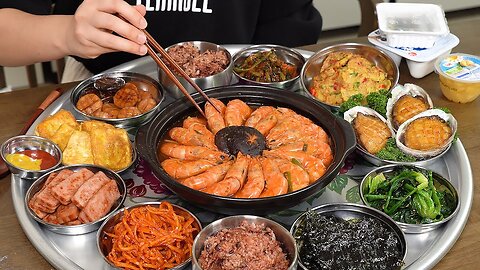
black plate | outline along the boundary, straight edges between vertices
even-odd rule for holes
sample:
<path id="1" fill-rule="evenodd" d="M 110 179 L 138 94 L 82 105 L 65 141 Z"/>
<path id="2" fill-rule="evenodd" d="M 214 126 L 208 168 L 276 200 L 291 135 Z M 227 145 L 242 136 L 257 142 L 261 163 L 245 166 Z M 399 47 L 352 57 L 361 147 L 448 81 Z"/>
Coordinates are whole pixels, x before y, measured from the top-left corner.
<path id="1" fill-rule="evenodd" d="M 334 153 L 334 159 L 324 175 L 314 183 L 302 189 L 282 195 L 273 197 L 250 199 L 235 198 L 216 196 L 192 189 L 181 184 L 167 174 L 161 167 L 157 155 L 158 144 L 171 128 L 188 116 L 197 115 L 198 113 L 191 103 L 185 98 L 179 99 L 166 107 L 148 124 L 139 128 L 135 142 L 138 154 L 149 163 L 154 174 L 169 188 L 181 198 L 199 207 L 215 212 L 226 214 L 258 214 L 263 215 L 294 206 L 307 199 L 329 184 L 335 177 L 343 165 L 346 156 L 355 149 L 356 141 L 353 129 L 349 123 L 333 114 L 316 101 L 296 93 L 272 88 L 256 86 L 224 86 L 205 91 L 209 97 L 218 99 L 226 103 L 230 100 L 238 98 L 252 106 L 268 105 L 278 107 L 287 107 L 308 118 L 324 129 L 331 139 L 332 152 Z M 193 94 L 194 99 L 203 108 L 205 101 L 199 94 Z"/>

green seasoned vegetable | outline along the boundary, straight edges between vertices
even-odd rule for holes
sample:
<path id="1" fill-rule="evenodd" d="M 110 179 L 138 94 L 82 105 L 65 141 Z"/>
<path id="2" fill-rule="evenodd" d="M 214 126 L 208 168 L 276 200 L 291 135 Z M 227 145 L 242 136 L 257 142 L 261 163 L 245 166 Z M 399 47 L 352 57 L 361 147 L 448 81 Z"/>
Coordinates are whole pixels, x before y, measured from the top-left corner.
<path id="1" fill-rule="evenodd" d="M 450 191 L 444 186 L 439 184 L 435 184 L 431 171 L 403 168 L 392 172 L 379 174 L 373 177 L 368 177 L 363 188 L 365 201 L 371 206 L 383 211 L 397 221 L 412 224 L 423 224 L 430 223 L 442 220 L 452 214 L 455 209 L 456 205 L 454 198 Z"/>
<path id="2" fill-rule="evenodd" d="M 368 107 L 376 111 L 383 116 L 386 117 L 386 107 L 388 99 L 391 97 L 391 93 L 387 90 L 383 89 L 381 91 L 375 92 L 370 93 L 366 98 L 367 104 Z"/>
<path id="3" fill-rule="evenodd" d="M 397 161 L 402 162 L 412 162 L 416 161 L 416 158 L 401 151 L 397 146 L 394 138 L 388 138 L 386 145 L 375 155 L 379 158 L 385 160 Z"/>
<path id="4" fill-rule="evenodd" d="M 400 269 L 403 264 L 402 259 L 402 248 L 401 243 L 395 233 L 382 222 L 378 220 L 368 217 L 345 220 L 335 216 L 325 216 L 313 211 L 308 211 L 302 221 L 293 235 L 299 244 L 299 256 L 302 264 L 308 269 Z"/>
<path id="5" fill-rule="evenodd" d="M 355 94 L 357 95 L 352 95 L 349 99 L 341 104 L 339 110 L 342 114 L 352 108 L 356 106 L 362 106 L 362 104 L 364 100 L 364 96 L 361 94 Z"/>

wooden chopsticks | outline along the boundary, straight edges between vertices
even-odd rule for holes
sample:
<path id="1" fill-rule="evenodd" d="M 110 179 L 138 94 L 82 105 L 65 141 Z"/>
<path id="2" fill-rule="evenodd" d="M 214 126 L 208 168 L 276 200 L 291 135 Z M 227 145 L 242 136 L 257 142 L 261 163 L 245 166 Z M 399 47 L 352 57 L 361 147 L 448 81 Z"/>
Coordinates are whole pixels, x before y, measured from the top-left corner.
<path id="1" fill-rule="evenodd" d="M 180 82 L 173 73 L 166 65 L 159 56 L 155 53 L 154 48 L 160 53 L 162 57 L 168 61 L 170 65 L 174 67 L 175 70 L 193 86 L 195 90 L 203 96 L 217 111 L 221 113 L 221 111 L 202 90 L 185 72 L 168 54 L 155 40 L 146 30 L 142 30 L 147 37 L 147 41 L 146 45 L 148 53 L 159 66 L 175 84 L 182 92 L 194 105 L 205 118 L 205 115 L 203 111 L 190 95 L 183 85 Z"/>

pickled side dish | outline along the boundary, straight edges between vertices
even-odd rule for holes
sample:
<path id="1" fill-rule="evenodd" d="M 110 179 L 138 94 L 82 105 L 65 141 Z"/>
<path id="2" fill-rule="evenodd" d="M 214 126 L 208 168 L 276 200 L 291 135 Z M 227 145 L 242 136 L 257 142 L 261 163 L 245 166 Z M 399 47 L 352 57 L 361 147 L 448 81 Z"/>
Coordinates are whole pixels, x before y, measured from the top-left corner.
<path id="1" fill-rule="evenodd" d="M 269 82 L 280 82 L 292 79 L 299 75 L 297 69 L 294 65 L 287 63 L 279 58 L 274 49 L 267 51 L 263 51 L 251 54 L 241 64 L 234 67 L 234 71 L 240 76 L 251 81 L 271 83 Z"/>
<path id="2" fill-rule="evenodd" d="M 396 234 L 382 222 L 376 219 L 370 217 L 354 218 L 347 220 L 334 216 L 328 216 L 320 214 L 314 211 L 308 211 L 305 216 L 294 233 L 295 238 L 299 244 L 299 254 L 301 263 L 308 269 L 399 269 L 403 264 L 402 244 Z"/>

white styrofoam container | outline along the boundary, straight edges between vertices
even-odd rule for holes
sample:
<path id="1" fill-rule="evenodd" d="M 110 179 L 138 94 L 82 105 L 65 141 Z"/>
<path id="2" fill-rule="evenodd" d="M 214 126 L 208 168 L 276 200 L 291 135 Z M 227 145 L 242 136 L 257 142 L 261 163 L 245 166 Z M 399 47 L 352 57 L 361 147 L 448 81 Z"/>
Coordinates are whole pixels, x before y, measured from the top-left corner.
<path id="1" fill-rule="evenodd" d="M 450 33 L 446 36 L 439 39 L 432 48 L 424 49 L 404 47 L 398 48 L 392 47 L 388 45 L 388 40 L 379 30 L 375 30 L 368 35 L 369 42 L 382 49 L 393 58 L 398 67 L 403 58 L 405 58 L 411 76 L 415 78 L 421 78 L 434 71 L 434 64 L 436 60 L 449 54 L 455 46 L 459 45 L 459 39 L 455 35 Z"/>
<path id="2" fill-rule="evenodd" d="M 436 41 L 442 37 L 446 36 L 449 32 L 443 9 L 439 5 L 418 3 L 381 3 L 376 5 L 376 9 L 379 27 L 380 31 L 386 35 L 388 45 L 392 47 L 404 47 L 427 48 L 433 47 Z"/>

